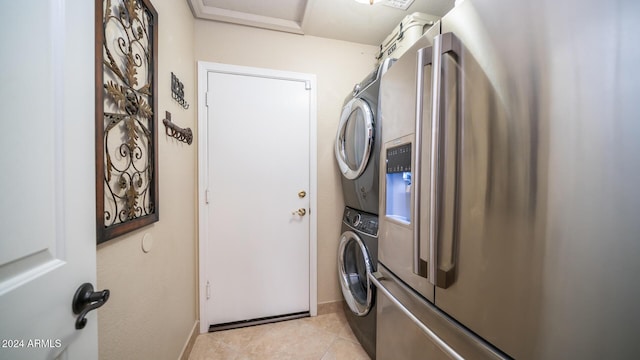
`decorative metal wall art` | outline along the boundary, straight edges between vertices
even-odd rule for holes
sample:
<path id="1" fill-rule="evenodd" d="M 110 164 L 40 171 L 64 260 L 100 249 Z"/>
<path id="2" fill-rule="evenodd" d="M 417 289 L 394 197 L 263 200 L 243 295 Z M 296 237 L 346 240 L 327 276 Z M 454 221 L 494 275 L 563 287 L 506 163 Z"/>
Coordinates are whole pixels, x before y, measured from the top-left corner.
<path id="1" fill-rule="evenodd" d="M 97 242 L 101 243 L 159 220 L 158 206 L 157 163 L 157 59 L 158 29 L 157 12 L 148 0 L 96 0 L 96 172 Z"/>
<path id="2" fill-rule="evenodd" d="M 191 128 L 182 128 L 178 126 L 171 121 L 171 113 L 168 111 L 166 111 L 166 116 L 163 120 L 165 127 L 167 135 L 175 138 L 180 141 L 184 142 L 191 145 L 193 138 L 193 134 Z"/>
<path id="3" fill-rule="evenodd" d="M 173 99 L 177 101 L 185 110 L 189 108 L 189 104 L 185 101 L 184 96 L 184 84 L 181 82 L 179 80 L 172 71 L 171 76 L 171 81 L 172 95 Z"/>

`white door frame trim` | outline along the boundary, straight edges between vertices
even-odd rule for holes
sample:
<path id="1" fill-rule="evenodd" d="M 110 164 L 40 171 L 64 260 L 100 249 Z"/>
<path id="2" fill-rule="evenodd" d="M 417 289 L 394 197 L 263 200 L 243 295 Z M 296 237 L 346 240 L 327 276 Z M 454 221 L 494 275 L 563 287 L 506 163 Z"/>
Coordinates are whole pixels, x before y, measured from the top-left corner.
<path id="1" fill-rule="evenodd" d="M 310 91 L 309 138 L 310 169 L 309 177 L 310 181 L 309 196 L 310 205 L 309 212 L 310 227 L 309 242 L 309 310 L 311 316 L 317 316 L 317 173 L 317 84 L 315 75 L 302 73 L 283 71 L 210 62 L 198 61 L 198 128 L 196 132 L 198 148 L 198 207 L 199 277 L 198 281 L 200 333 L 207 333 L 209 327 L 206 306 L 206 283 L 208 246 L 207 242 L 209 231 L 207 218 L 208 210 L 205 199 L 208 181 L 207 113 L 206 94 L 208 86 L 208 73 L 212 72 L 289 80 L 304 82 Z"/>

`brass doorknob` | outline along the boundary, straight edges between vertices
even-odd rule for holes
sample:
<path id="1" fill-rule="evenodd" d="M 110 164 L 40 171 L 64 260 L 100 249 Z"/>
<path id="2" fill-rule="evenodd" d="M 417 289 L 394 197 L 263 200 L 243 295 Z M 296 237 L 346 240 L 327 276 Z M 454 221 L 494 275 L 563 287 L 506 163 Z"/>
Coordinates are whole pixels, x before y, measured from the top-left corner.
<path id="1" fill-rule="evenodd" d="M 306 195 L 306 191 L 303 190 L 298 193 L 299 198 L 304 198 Z"/>
<path id="2" fill-rule="evenodd" d="M 292 212 L 292 215 L 296 215 L 303 216 L 306 214 L 306 209 L 302 208 L 301 208 L 297 210 Z"/>

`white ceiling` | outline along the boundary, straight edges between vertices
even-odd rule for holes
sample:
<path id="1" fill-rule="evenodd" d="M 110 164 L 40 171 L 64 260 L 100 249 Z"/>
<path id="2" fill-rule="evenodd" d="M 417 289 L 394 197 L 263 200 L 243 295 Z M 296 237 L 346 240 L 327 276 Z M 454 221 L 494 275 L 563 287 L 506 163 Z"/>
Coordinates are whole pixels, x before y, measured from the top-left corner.
<path id="1" fill-rule="evenodd" d="M 415 0 L 407 10 L 401 10 L 384 5 L 385 1 L 373 5 L 357 3 L 353 0 L 187 0 L 196 18 L 233 23 L 300 34 L 316 36 L 378 46 L 404 17 L 415 12 L 419 12 L 437 16 L 442 16 L 454 6 L 454 0 Z"/>

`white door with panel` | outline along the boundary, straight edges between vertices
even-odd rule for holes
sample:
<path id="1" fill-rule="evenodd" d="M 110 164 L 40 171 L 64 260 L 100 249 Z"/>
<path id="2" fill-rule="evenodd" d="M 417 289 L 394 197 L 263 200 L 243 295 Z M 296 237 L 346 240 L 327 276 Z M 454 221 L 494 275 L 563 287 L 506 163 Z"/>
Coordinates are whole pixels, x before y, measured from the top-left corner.
<path id="1" fill-rule="evenodd" d="M 0 134 L 0 187 L 3 193 L 0 208 L 0 228 L 2 232 L 0 246 L 0 359 L 97 359 L 97 318 L 95 312 L 88 313 L 86 326 L 80 330 L 76 329 L 77 316 L 72 310 L 72 298 L 82 283 L 95 284 L 96 276 L 94 125 L 94 1 L 37 0 L 8 2 L 0 13 L 0 107 L 3 119 Z"/>
<path id="2" fill-rule="evenodd" d="M 310 216 L 312 195 L 310 189 L 310 150 L 312 103 L 315 96 L 309 79 L 316 77 L 307 74 L 307 80 L 295 77 L 295 73 L 286 73 L 269 70 L 230 66 L 227 71 L 209 71 L 207 77 L 207 184 L 207 211 L 208 231 L 204 286 L 208 325 L 225 323 L 310 312 Z"/>

